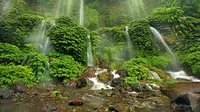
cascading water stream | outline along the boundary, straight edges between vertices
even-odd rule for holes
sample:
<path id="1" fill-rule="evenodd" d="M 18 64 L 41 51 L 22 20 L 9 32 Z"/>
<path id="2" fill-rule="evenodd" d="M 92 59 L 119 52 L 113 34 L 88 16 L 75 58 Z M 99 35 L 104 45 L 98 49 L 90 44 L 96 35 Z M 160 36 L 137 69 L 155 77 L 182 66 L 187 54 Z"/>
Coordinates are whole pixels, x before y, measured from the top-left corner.
<path id="1" fill-rule="evenodd" d="M 67 0 L 67 8 L 66 15 L 70 17 L 71 14 L 72 4 L 73 3 L 72 0 Z"/>
<path id="2" fill-rule="evenodd" d="M 94 83 L 92 88 L 90 89 L 93 90 L 97 90 L 106 89 L 104 90 L 108 89 L 112 89 L 114 88 L 109 85 L 103 83 L 99 81 L 97 76 L 102 73 L 107 72 L 109 71 L 106 69 L 97 68 L 95 73 L 96 77 L 95 77 L 90 78 L 88 79 Z M 119 76 L 120 75 L 116 73 L 116 70 L 115 70 L 110 73 L 113 75 L 113 79 L 121 77 Z"/>
<path id="3" fill-rule="evenodd" d="M 88 35 L 88 42 L 87 55 L 87 66 L 94 66 L 93 57 L 92 53 L 91 42 L 90 35 Z"/>
<path id="4" fill-rule="evenodd" d="M 128 50 L 129 53 L 128 54 L 129 57 L 127 58 L 131 59 L 133 54 L 132 50 L 132 46 L 133 46 L 131 41 L 130 36 L 128 31 L 129 29 L 127 25 L 125 28 L 126 35 L 126 39 Z"/>
<path id="5" fill-rule="evenodd" d="M 174 54 L 169 47 L 165 42 L 162 36 L 161 35 L 155 28 L 151 27 L 150 28 L 153 34 L 164 46 L 166 50 L 170 55 L 170 57 L 171 55 L 173 59 L 177 59 L 176 58 Z"/>
<path id="6" fill-rule="evenodd" d="M 140 18 L 144 16 L 146 16 L 146 12 L 144 6 L 143 0 L 128 0 L 129 5 L 128 3 L 129 10 L 128 11 L 132 16 L 133 18 L 137 17 L 135 18 Z"/>
<path id="7" fill-rule="evenodd" d="M 36 36 L 37 37 L 32 37 L 35 38 L 35 42 L 31 41 L 31 43 L 35 43 L 39 45 L 40 47 L 39 52 L 42 54 L 47 55 L 49 51 L 50 51 L 52 47 L 50 43 L 50 39 L 48 36 L 47 38 L 45 34 L 46 32 L 46 25 L 44 19 L 39 27 L 39 31 Z"/>
<path id="8" fill-rule="evenodd" d="M 79 18 L 79 24 L 83 26 L 84 24 L 84 0 L 80 0 L 80 5 Z"/>
<path id="9" fill-rule="evenodd" d="M 64 15 L 65 17 L 65 15 L 70 17 L 73 3 L 73 0 L 58 0 L 57 5 L 55 17 L 61 17 L 59 16 Z"/>
<path id="10" fill-rule="evenodd" d="M 176 58 L 174 54 L 167 44 L 165 42 L 162 36 L 161 35 L 155 28 L 151 27 L 150 28 L 155 37 L 162 43 L 166 50 L 170 55 L 173 59 L 173 61 L 176 63 L 174 63 L 170 66 L 172 66 L 172 69 L 173 67 L 175 71 L 171 72 L 173 71 L 166 71 L 173 77 L 171 78 L 178 79 L 182 79 L 191 80 L 195 82 L 200 82 L 200 80 L 197 79 L 193 77 L 189 76 L 187 76 L 187 74 L 182 70 L 181 69 L 180 65 L 177 63 L 176 62 Z"/>

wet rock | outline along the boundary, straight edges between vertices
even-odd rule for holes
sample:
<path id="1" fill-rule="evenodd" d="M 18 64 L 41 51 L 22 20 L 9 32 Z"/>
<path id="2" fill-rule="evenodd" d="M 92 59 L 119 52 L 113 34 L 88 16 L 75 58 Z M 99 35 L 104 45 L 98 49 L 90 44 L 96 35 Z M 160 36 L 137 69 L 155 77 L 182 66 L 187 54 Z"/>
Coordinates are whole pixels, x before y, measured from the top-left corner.
<path id="1" fill-rule="evenodd" d="M 114 107 L 112 106 L 108 108 L 108 112 L 120 112 Z"/>
<path id="2" fill-rule="evenodd" d="M 192 112 L 191 101 L 190 103 L 189 95 L 187 94 L 181 94 L 183 95 L 179 95 L 176 99 L 171 101 L 170 106 L 175 109 L 175 110 L 179 112 L 179 111 L 182 112 Z"/>
<path id="3" fill-rule="evenodd" d="M 137 84 L 134 84 L 129 87 L 125 88 L 129 91 L 142 92 L 151 91 L 152 91 L 152 90 L 151 86 L 150 86 L 146 84 L 141 83 Z M 131 86 L 131 90 L 130 88 Z"/>
<path id="4" fill-rule="evenodd" d="M 76 88 L 82 88 L 87 86 L 88 82 L 89 81 L 85 78 L 81 78 L 77 80 Z"/>
<path id="5" fill-rule="evenodd" d="M 13 89 L 16 94 L 18 91 L 18 93 L 22 93 L 26 91 L 26 84 L 21 82 L 17 82 L 19 83 L 14 83 L 11 87 L 12 91 Z"/>
<path id="6" fill-rule="evenodd" d="M 78 106 L 83 105 L 83 101 L 79 99 L 73 99 L 69 101 L 68 105 L 71 106 Z"/>
<path id="7" fill-rule="evenodd" d="M 102 72 L 104 73 L 101 73 L 98 75 L 98 79 L 103 82 L 106 83 L 110 80 L 110 76 L 108 72 Z"/>
<path id="8" fill-rule="evenodd" d="M 195 112 L 200 112 L 200 98 L 198 99 L 197 100 Z"/>
<path id="9" fill-rule="evenodd" d="M 111 86 L 114 87 L 120 86 L 121 88 L 123 85 L 123 83 L 124 79 L 122 78 L 115 78 L 117 79 L 113 79 L 111 83 Z"/>
<path id="10" fill-rule="evenodd" d="M 127 76 L 127 71 L 125 70 L 120 70 L 115 73 L 120 75 L 120 77 L 124 77 L 123 78 Z"/>
<path id="11" fill-rule="evenodd" d="M 0 99 L 8 99 L 12 97 L 14 93 L 14 91 L 9 89 L 0 88 Z"/>
<path id="12" fill-rule="evenodd" d="M 194 93 L 198 91 L 199 91 L 200 85 L 200 83 L 198 82 L 180 82 L 175 84 L 174 84 L 167 87 L 161 87 L 160 90 L 162 93 L 172 99 L 174 99 L 178 97 L 179 95 L 187 93 Z"/>

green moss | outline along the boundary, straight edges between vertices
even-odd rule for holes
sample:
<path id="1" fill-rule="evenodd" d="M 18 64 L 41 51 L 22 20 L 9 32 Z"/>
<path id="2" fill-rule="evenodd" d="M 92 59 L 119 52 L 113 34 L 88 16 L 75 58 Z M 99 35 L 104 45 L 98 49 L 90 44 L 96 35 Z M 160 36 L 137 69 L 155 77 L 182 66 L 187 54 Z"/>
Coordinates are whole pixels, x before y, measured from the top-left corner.
<path id="1" fill-rule="evenodd" d="M 105 81 L 105 82 L 109 81 L 110 78 L 108 73 L 106 72 L 104 72 L 98 75 L 98 79 L 101 81 Z"/>

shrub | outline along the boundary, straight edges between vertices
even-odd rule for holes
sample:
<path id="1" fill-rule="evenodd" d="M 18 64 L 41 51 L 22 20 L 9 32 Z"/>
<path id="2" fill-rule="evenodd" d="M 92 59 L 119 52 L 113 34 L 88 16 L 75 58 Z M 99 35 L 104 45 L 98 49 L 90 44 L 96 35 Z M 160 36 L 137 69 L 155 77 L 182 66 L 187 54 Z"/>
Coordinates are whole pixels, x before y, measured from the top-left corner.
<path id="1" fill-rule="evenodd" d="M 58 19 L 57 24 L 51 28 L 50 29 L 48 35 L 50 36 L 52 43 L 56 48 L 56 52 L 57 50 L 58 52 L 73 56 L 74 59 L 83 63 L 87 62 L 86 61 L 87 43 L 87 37 L 88 31 L 83 27 L 74 25 L 74 23 L 68 21 L 67 17 L 61 17 L 66 19 L 62 20 L 63 19 Z"/>
<path id="2" fill-rule="evenodd" d="M 124 69 L 126 69 L 128 72 L 127 77 L 125 79 L 125 83 L 126 85 L 130 85 L 131 83 L 135 83 L 141 80 L 145 80 L 150 79 L 152 75 L 151 74 L 147 68 L 144 66 L 147 66 L 148 65 L 145 59 L 141 58 L 137 59 L 133 59 L 124 63 L 125 64 L 122 64 L 121 68 Z M 132 81 L 134 82 L 131 82 Z"/>
<path id="3" fill-rule="evenodd" d="M 23 45 L 24 41 L 24 39 L 28 36 L 28 32 L 29 34 L 30 32 L 34 27 L 35 26 L 43 19 L 39 16 L 28 14 L 24 14 L 19 16 L 14 19 L 9 19 L 1 21 L 0 22 L 0 35 L 2 39 L 1 38 L 1 42 L 13 44 L 18 46 Z"/>
<path id="4" fill-rule="evenodd" d="M 150 65 L 157 68 L 162 69 L 166 68 L 167 67 L 171 60 L 169 56 L 165 55 L 160 55 L 162 56 L 151 56 L 147 57 L 147 60 L 149 64 Z"/>
<path id="5" fill-rule="evenodd" d="M 17 46 L 6 43 L 0 43 L 0 55 L 1 53 L 0 58 L 0 63 L 4 65 L 11 64 L 11 63 L 14 64 L 21 64 L 21 63 L 25 57 L 25 55 Z"/>
<path id="6" fill-rule="evenodd" d="M 29 85 L 33 84 L 35 80 L 35 77 L 32 71 L 32 69 L 26 66 L 20 66 L 22 65 L 17 66 L 13 65 L 6 66 L 0 65 L 0 85 L 9 86 L 16 82 L 23 82 Z"/>
<path id="7" fill-rule="evenodd" d="M 34 53 L 30 53 L 27 57 L 25 61 L 27 61 L 24 63 L 28 64 L 26 65 L 33 69 L 33 73 L 35 74 L 35 78 L 36 78 L 38 82 L 44 80 L 45 77 L 46 79 L 46 74 L 47 76 L 46 72 L 48 69 L 48 59 L 45 55 L 37 53 L 38 52 L 32 52 Z"/>
<path id="8" fill-rule="evenodd" d="M 52 75 L 54 77 L 64 81 L 67 82 L 71 80 L 74 80 L 75 79 L 82 74 L 83 70 L 83 66 L 80 63 L 76 62 L 72 56 L 61 54 L 56 52 L 52 52 L 48 55 L 52 58 L 53 58 L 51 63 L 50 64 L 50 75 Z"/>
<path id="9" fill-rule="evenodd" d="M 126 77 L 125 80 L 124 84 L 127 86 L 129 86 L 139 83 L 138 79 L 135 77 Z"/>

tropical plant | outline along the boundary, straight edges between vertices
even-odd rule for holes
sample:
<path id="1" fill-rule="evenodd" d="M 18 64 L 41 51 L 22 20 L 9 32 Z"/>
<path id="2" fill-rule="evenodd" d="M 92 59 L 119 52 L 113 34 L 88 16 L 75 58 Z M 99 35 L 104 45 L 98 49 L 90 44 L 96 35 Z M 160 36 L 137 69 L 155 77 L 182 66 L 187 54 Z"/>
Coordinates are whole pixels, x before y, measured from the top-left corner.
<path id="1" fill-rule="evenodd" d="M 30 85 L 34 84 L 35 80 L 35 77 L 33 71 L 32 73 L 32 69 L 26 66 L 17 65 L 19 66 L 12 65 L 4 66 L 5 65 L 0 65 L 0 85 L 9 86 L 16 82 L 23 82 L 29 85 Z"/>
<path id="2" fill-rule="evenodd" d="M 53 51 L 55 52 L 50 52 L 49 57 L 53 58 L 52 59 L 52 61 L 50 63 L 50 75 L 62 81 L 67 82 L 75 79 L 82 74 L 83 70 L 83 66 L 80 63 L 76 62 L 72 56 L 61 54 L 57 52 Z"/>

